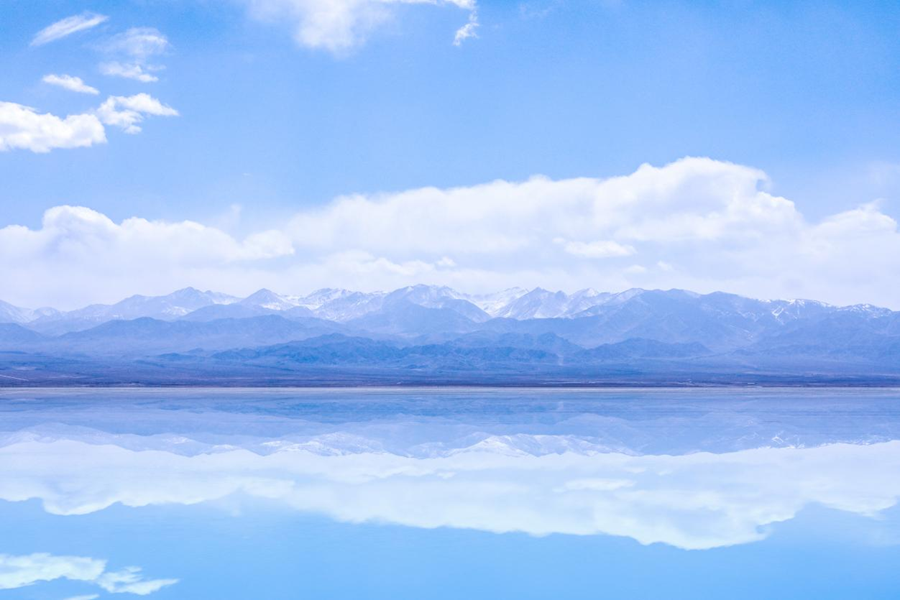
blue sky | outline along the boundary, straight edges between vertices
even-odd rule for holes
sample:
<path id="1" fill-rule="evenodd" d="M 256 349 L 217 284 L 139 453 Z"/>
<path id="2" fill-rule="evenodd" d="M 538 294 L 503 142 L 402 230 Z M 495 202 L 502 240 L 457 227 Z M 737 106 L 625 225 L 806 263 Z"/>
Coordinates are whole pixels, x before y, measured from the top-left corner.
<path id="1" fill-rule="evenodd" d="M 86 207 L 117 227 L 132 216 L 156 225 L 198 222 L 238 243 L 267 250 L 236 254 L 228 248 L 212 259 L 188 249 L 161 265 L 151 242 L 129 252 L 131 263 L 104 264 L 80 274 L 93 291 L 77 300 L 111 300 L 127 292 L 160 293 L 186 283 L 244 293 L 261 284 L 291 293 L 322 285 L 379 289 L 418 280 L 480 290 L 492 284 L 570 288 L 689 287 L 703 291 L 722 289 L 757 296 L 811 296 L 838 302 L 896 303 L 896 287 L 861 284 L 900 266 L 882 257 L 863 274 L 843 257 L 891 254 L 900 247 L 896 226 L 900 188 L 900 9 L 891 3 L 542 1 L 524 2 L 326 2 L 322 0 L 11 2 L 0 4 L 0 101 L 33 108 L 38 115 L 99 115 L 106 143 L 37 153 L 23 146 L 0 151 L 0 248 L 23 252 L 16 225 L 48 238 L 45 210 L 64 205 Z M 728 232 L 698 234 L 687 249 L 683 235 L 656 237 L 631 227 L 585 231 L 563 224 L 535 240 L 535 221 L 520 222 L 498 210 L 493 238 L 529 239 L 527 252 L 520 243 L 474 256 L 449 244 L 432 248 L 361 240 L 346 226 L 312 250 L 301 240 L 334 224 L 317 222 L 315 232 L 282 226 L 335 208 L 339 195 L 360 194 L 377 208 L 398 194 L 429 186 L 475 190 L 494 180 L 521 182 L 540 174 L 557 183 L 576 178 L 631 177 L 644 162 L 660 169 L 684 157 L 703 157 L 760 171 L 751 186 L 791 203 L 799 217 L 779 231 L 742 222 Z M 58 303 L 71 296 L 65 276 L 78 252 L 56 255 L 57 239 L 0 264 L 0 274 L 21 284 L 0 297 L 26 304 Z M 131 109 L 120 100 L 104 113 L 98 108 L 111 97 L 132 98 L 143 93 L 178 116 L 142 113 L 141 133 L 130 135 L 114 119 Z M 720 176 L 706 169 L 667 200 L 668 222 L 697 220 L 690 191 Z M 33 45 L 37 32 L 62 19 L 85 14 L 109 17 L 95 26 L 46 43 Z M 771 240 L 807 238 L 814 239 L 801 249 L 778 241 L 778 254 L 814 257 L 788 266 L 776 278 L 760 266 L 771 262 Z M 470 219 L 449 230 L 439 225 L 460 216 L 455 213 L 425 226 L 429 239 L 459 238 L 474 228 Z M 122 41 L 137 30 L 166 40 L 158 52 L 137 55 Z M 439 210 L 425 198 L 413 203 L 422 210 L 418 221 L 383 228 L 386 238 L 401 238 Z M 76 93 L 41 81 L 48 74 L 76 76 L 99 94 Z M 140 67 L 159 81 L 145 82 L 102 74 L 110 63 Z M 709 265 L 708 255 L 735 252 L 735 239 L 747 232 L 757 241 L 724 264 Z M 704 218 L 729 206 L 735 184 L 732 176 L 714 192 L 722 207 L 702 209 Z M 849 216 L 859 227 L 837 239 L 828 224 Z M 63 238 L 96 222 L 79 213 Z M 328 6 L 341 8 L 338 22 L 317 20 Z M 769 201 L 751 198 L 740 214 L 756 213 Z M 476 35 L 453 44 L 456 32 L 471 22 Z M 93 256 L 119 251 L 82 240 Z M 166 247 L 193 245 L 167 230 Z M 447 210 L 467 214 L 465 201 L 449 200 Z M 595 248 L 577 260 L 559 249 Z M 489 193 L 470 204 L 495 206 L 498 196 Z M 131 276 L 147 268 L 162 274 L 157 280 Z M 0 137 L 22 124 L 8 116 Z M 390 219 L 394 212 L 381 210 L 369 218 Z M 551 210 L 562 192 L 546 195 Z M 646 204 L 634 209 L 645 216 L 655 210 Z M 469 216 L 481 230 L 485 216 Z M 606 252 L 611 241 L 626 251 Z M 714 238 L 715 247 L 693 243 Z"/>

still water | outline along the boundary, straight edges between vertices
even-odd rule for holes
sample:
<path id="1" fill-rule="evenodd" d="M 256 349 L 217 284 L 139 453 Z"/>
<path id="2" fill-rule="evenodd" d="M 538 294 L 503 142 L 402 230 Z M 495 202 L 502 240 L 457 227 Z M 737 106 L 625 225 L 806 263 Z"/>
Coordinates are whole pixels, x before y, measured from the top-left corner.
<path id="1" fill-rule="evenodd" d="M 900 390 L 515 390 L 473 389 L 345 390 L 0 390 L 0 598 L 56 600 L 136 597 L 201 599 L 720 598 L 900 599 Z"/>

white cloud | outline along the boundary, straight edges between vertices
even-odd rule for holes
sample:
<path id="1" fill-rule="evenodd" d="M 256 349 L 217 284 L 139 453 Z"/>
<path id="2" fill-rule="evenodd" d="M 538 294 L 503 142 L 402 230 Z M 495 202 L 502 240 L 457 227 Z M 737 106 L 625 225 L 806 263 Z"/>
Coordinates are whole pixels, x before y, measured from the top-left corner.
<path id="1" fill-rule="evenodd" d="M 99 107 L 96 114 L 104 124 L 121 128 L 125 133 L 134 134 L 141 132 L 139 125 L 146 115 L 157 116 L 178 116 L 178 111 L 163 104 L 158 100 L 145 93 L 141 93 L 129 97 L 117 96 L 111 96 Z"/>
<path id="2" fill-rule="evenodd" d="M 82 79 L 78 77 L 67 75 L 48 74 L 43 77 L 42 81 L 48 84 L 58 86 L 73 92 L 94 95 L 98 95 L 100 91 L 95 88 L 84 83 Z"/>
<path id="3" fill-rule="evenodd" d="M 153 56 L 163 54 L 171 48 L 167 37 L 155 28 L 143 27 L 135 27 L 114 36 L 102 46 L 108 52 L 125 55 L 142 62 Z"/>
<path id="4" fill-rule="evenodd" d="M 36 583 L 50 581 L 63 578 L 78 581 L 94 581 L 104 572 L 106 561 L 89 558 L 69 556 L 55 556 L 44 553 L 38 553 L 24 556 L 0 555 L 0 589 L 15 589 L 32 585 Z"/>
<path id="5" fill-rule="evenodd" d="M 71 115 L 63 118 L 47 113 L 39 113 L 33 108 L 10 102 L 0 102 L 0 152 L 15 149 L 23 149 L 38 153 L 45 153 L 54 149 L 88 147 L 106 142 L 104 127 L 98 118 L 91 114 Z"/>
<path id="6" fill-rule="evenodd" d="M 296 42 L 306 47 L 326 50 L 335 53 L 344 52 L 363 43 L 372 31 L 392 18 L 395 9 L 402 5 L 425 5 L 440 6 L 449 5 L 465 10 L 474 16 L 476 8 L 476 0 L 244 0 L 248 5 L 251 15 L 258 19 L 276 22 L 288 21 L 293 27 Z M 473 35 L 478 22 L 473 18 L 457 32 L 454 44 Z"/>
<path id="7" fill-rule="evenodd" d="M 455 272 L 434 273 L 429 282 L 467 288 L 526 286 L 573 289 L 600 285 L 613 291 L 635 286 L 678 287 L 705 292 L 724 290 L 756 297 L 811 297 L 838 303 L 868 302 L 897 307 L 898 287 L 882 273 L 900 270 L 900 238 L 895 221 L 874 205 L 853 209 L 815 223 L 808 222 L 792 201 L 769 193 L 766 174 L 750 167 L 703 158 L 686 158 L 662 167 L 644 165 L 630 175 L 605 179 L 584 178 L 553 181 L 539 176 L 520 183 L 500 181 L 470 187 L 446 189 L 426 188 L 391 194 L 341 197 L 323 208 L 299 213 L 287 228 L 298 246 L 314 254 L 348 250 L 347 246 L 396 262 L 416 259 L 430 264 L 440 257 L 451 257 L 459 267 Z M 384 286 L 410 283 L 386 276 Z M 574 261 L 573 257 L 603 257 L 604 261 Z"/>
<path id="8" fill-rule="evenodd" d="M 595 241 L 591 242 L 571 241 L 567 242 L 561 238 L 557 238 L 556 242 L 564 244 L 565 251 L 572 255 L 590 258 L 604 258 L 628 256 L 635 253 L 635 249 L 631 246 L 620 244 L 614 241 Z"/>
<path id="9" fill-rule="evenodd" d="M 352 240 L 363 249 L 378 254 L 404 252 L 417 248 L 420 253 L 479 254 L 518 258 L 520 252 L 538 247 L 543 251 L 558 238 L 569 240 L 608 240 L 622 246 L 644 242 L 720 241 L 741 242 L 756 241 L 767 232 L 801 226 L 802 220 L 793 203 L 757 189 L 765 174 L 748 167 L 693 157 L 660 168 L 644 165 L 631 175 L 602 180 L 587 178 L 554 181 L 539 176 L 520 183 L 500 181 L 470 187 L 445 189 L 423 188 L 394 194 L 342 197 L 321 210 L 299 214 L 292 227 L 303 244 L 313 247 L 335 247 L 342 240 Z"/>
<path id="10" fill-rule="evenodd" d="M 478 37 L 476 31 L 480 24 L 476 13 L 473 9 L 470 13 L 468 22 L 457 30 L 454 37 L 453 44 L 456 46 L 460 46 L 466 39 Z"/>
<path id="11" fill-rule="evenodd" d="M 107 142 L 104 125 L 119 127 L 128 134 L 135 134 L 141 131 L 140 125 L 146 116 L 178 116 L 177 111 L 145 93 L 129 96 L 111 96 L 92 112 L 61 117 L 48 113 L 39 113 L 33 108 L 14 103 L 0 102 L 0 152 L 16 149 L 23 149 L 38 153 L 44 153 L 57 149 L 88 147 Z"/>
<path id="12" fill-rule="evenodd" d="M 448 189 L 424 188 L 395 193 L 341 197 L 322 206 L 303 210 L 269 230 L 238 242 L 221 231 L 193 223 L 215 237 L 204 251 L 183 240 L 157 249 L 158 239 L 146 239 L 147 252 L 112 250 L 122 241 L 116 234 L 98 241 L 92 228 L 67 230 L 63 243 L 96 247 L 92 260 L 68 261 L 64 254 L 29 250 L 31 239 L 50 240 L 61 234 L 57 221 L 58 209 L 49 212 L 43 228 L 35 231 L 13 226 L 0 230 L 0 280 L 22 281 L 4 300 L 26 306 L 87 301 L 112 301 L 133 293 L 165 293 L 188 284 L 242 295 L 264 286 L 288 293 L 303 293 L 319 287 L 390 289 L 416 283 L 449 285 L 466 292 L 489 292 L 516 286 L 572 290 L 592 287 L 614 292 L 632 287 L 685 288 L 700 292 L 727 291 L 754 297 L 813 298 L 837 304 L 872 303 L 900 309 L 900 282 L 883 274 L 900 272 L 900 235 L 896 222 L 876 204 L 866 204 L 811 223 L 791 200 L 769 193 L 765 173 L 749 167 L 703 158 L 688 158 L 660 167 L 644 165 L 629 175 L 605 179 L 581 178 L 555 181 L 539 176 L 522 182 L 495 181 L 481 185 Z M 114 101 L 102 119 L 125 128 L 137 126 L 130 113 L 158 114 L 168 109 L 146 97 Z M 153 273 L 150 277 L 135 278 L 138 271 Z M 76 288 L 86 296 L 72 296 Z"/>
<path id="13" fill-rule="evenodd" d="M 124 59 L 101 63 L 99 67 L 101 72 L 105 75 L 125 78 L 147 83 L 158 81 L 158 77 L 152 73 L 163 69 L 163 65 L 147 64 L 152 58 L 167 53 L 171 46 L 167 37 L 157 29 L 145 27 L 136 27 L 128 30 L 113 37 L 101 46 L 102 50 L 112 55 Z"/>
<path id="14" fill-rule="evenodd" d="M 164 587 L 178 583 L 178 579 L 145 580 L 141 574 L 141 569 L 137 567 L 126 567 L 120 571 L 104 573 L 96 579 L 96 584 L 109 593 L 128 593 L 138 595 L 148 595 L 155 592 Z"/>
<path id="15" fill-rule="evenodd" d="M 453 527 L 505 533 L 629 536 L 642 544 L 663 543 L 686 549 L 706 549 L 753 542 L 765 538 L 772 524 L 791 520 L 805 507 L 815 504 L 865 517 L 876 517 L 900 499 L 900 442 L 753 449 L 717 454 L 702 452 L 679 455 L 631 455 L 571 447 L 569 436 L 523 435 L 490 437 L 468 447 L 436 449 L 424 457 L 390 454 L 368 440 L 338 436 L 275 446 L 263 455 L 239 448 L 185 455 L 142 446 L 134 451 L 110 444 L 68 440 L 20 441 L 1 448 L 0 498 L 9 501 L 40 500 L 48 513 L 64 515 L 88 514 L 116 504 L 134 507 L 169 504 L 190 505 L 230 498 L 263 498 L 299 511 L 323 514 L 344 522 L 384 522 L 422 528 Z M 92 580 L 108 589 L 122 591 L 134 573 L 127 570 Z M 526 449 L 545 446 L 546 453 L 530 454 Z"/>
<path id="16" fill-rule="evenodd" d="M 253 262 L 289 256 L 294 252 L 291 240 L 280 231 L 261 231 L 239 240 L 218 229 L 190 221 L 172 223 L 135 218 L 116 223 L 104 215 L 83 207 L 60 206 L 46 211 L 40 229 L 34 230 L 19 226 L 0 228 L 0 278 L 13 277 L 25 287 L 38 286 L 57 300 L 64 299 L 63 287 L 76 296 L 75 302 L 88 301 L 88 296 L 79 296 L 77 290 L 97 286 L 111 294 L 128 294 L 127 289 L 149 284 L 156 286 L 171 285 L 173 280 L 206 279 L 212 273 L 216 278 L 240 275 Z"/>
<path id="17" fill-rule="evenodd" d="M 16 589 L 59 579 L 66 579 L 94 584 L 111 593 L 129 593 L 139 595 L 148 595 L 166 586 L 176 584 L 178 579 L 144 580 L 138 567 L 127 567 L 121 571 L 113 572 L 106 571 L 107 561 L 98 559 L 74 556 L 58 556 L 45 553 L 36 553 L 29 555 L 0 555 L 0 589 Z M 99 597 L 95 594 L 74 597 L 68 600 L 89 600 Z"/>
<path id="18" fill-rule="evenodd" d="M 68 17 L 54 23 L 37 33 L 30 44 L 32 46 L 37 46 L 61 39 L 78 32 L 93 28 L 109 19 L 107 16 L 87 12 L 80 15 L 76 15 Z"/>
<path id="19" fill-rule="evenodd" d="M 40 113 L 37 109 L 12 102 L 0 102 L 0 152 L 16 149 L 23 149 L 38 153 L 45 153 L 55 149 L 88 147 L 106 142 L 105 125 L 121 128 L 125 133 L 133 134 L 141 132 L 140 125 L 146 116 L 178 116 L 177 110 L 146 94 L 138 94 L 131 96 L 111 96 L 93 111 L 62 117 L 49 113 Z M 101 71 L 105 74 L 129 78 L 144 82 L 158 81 L 151 72 L 161 70 L 163 66 L 145 64 L 149 58 L 166 52 L 170 46 L 167 37 L 154 28 L 132 28 L 111 38 L 100 47 L 107 52 L 128 58 L 128 63 L 112 62 L 101 64 Z M 107 20 L 106 16 L 88 13 L 64 19 L 42 30 L 32 41 L 32 45 L 40 45 L 98 25 Z M 99 90 L 85 83 L 81 78 L 65 74 L 46 74 L 41 81 L 78 93 L 99 95 Z"/>
<path id="20" fill-rule="evenodd" d="M 99 68 L 102 74 L 109 76 L 122 77 L 122 78 L 131 79 L 145 83 L 149 83 L 158 81 L 158 77 L 146 71 L 145 68 L 137 64 L 125 64 L 118 62 L 109 62 L 107 63 L 102 63 Z"/>
<path id="21" fill-rule="evenodd" d="M 8 227 L 0 230 L 0 242 L 6 251 L 15 252 L 14 246 L 28 254 L 35 252 L 80 261 L 96 250 L 128 254 L 147 253 L 177 261 L 181 264 L 213 260 L 225 262 L 271 258 L 291 254 L 292 248 L 289 240 L 278 232 L 263 232 L 247 237 L 242 243 L 221 231 L 190 221 L 172 223 L 134 218 L 127 219 L 118 224 L 100 213 L 81 207 L 62 206 L 45 211 L 41 230 L 35 231 L 24 228 Z M 120 259 L 125 265 L 129 261 Z"/>

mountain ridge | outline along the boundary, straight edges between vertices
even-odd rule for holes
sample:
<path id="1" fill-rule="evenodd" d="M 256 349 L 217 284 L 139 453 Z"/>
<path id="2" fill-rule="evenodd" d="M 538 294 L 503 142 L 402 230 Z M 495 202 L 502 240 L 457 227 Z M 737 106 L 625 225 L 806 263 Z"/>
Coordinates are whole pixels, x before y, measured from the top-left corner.
<path id="1" fill-rule="evenodd" d="M 796 381 L 900 382 L 900 312 L 868 305 L 838 307 L 816 301 L 756 300 L 722 292 L 699 294 L 683 290 L 628 290 L 617 294 L 586 289 L 572 294 L 536 289 L 529 292 L 520 289 L 475 297 L 437 286 L 409 286 L 385 294 L 323 289 L 304 297 L 279 295 L 265 288 L 243 299 L 188 288 L 162 297 L 133 296 L 113 305 L 95 305 L 67 313 L 44 313 L 34 318 L 26 309 L 5 309 L 7 322 L 0 324 L 0 386 L 74 383 L 206 384 L 287 382 L 291 384 L 349 382 L 356 384 L 389 382 L 527 384 L 551 381 L 561 385 L 617 381 L 640 385 L 653 381 L 705 383 Z"/>
<path id="2" fill-rule="evenodd" d="M 593 316 L 604 311 L 604 307 L 621 304 L 647 294 L 684 294 L 694 298 L 727 298 L 744 305 L 751 304 L 767 307 L 770 314 L 787 318 L 798 311 L 824 309 L 852 310 L 874 312 L 894 312 L 889 309 L 866 304 L 838 306 L 810 299 L 777 300 L 760 300 L 723 292 L 703 294 L 677 289 L 666 290 L 633 288 L 619 292 L 599 292 L 589 287 L 572 293 L 535 289 L 514 288 L 491 294 L 469 294 L 458 292 L 448 287 L 419 284 L 387 292 L 363 292 L 334 288 L 322 288 L 304 296 L 283 295 L 264 288 L 242 298 L 208 290 L 204 292 L 190 286 L 162 296 L 133 295 L 113 304 L 94 304 L 68 311 L 51 308 L 31 309 L 15 306 L 0 299 L 0 323 L 23 323 L 37 326 L 69 319 L 99 323 L 107 320 L 149 317 L 170 320 L 186 317 L 194 311 L 213 306 L 239 305 L 277 311 L 305 308 L 314 316 L 335 321 L 349 320 L 379 309 L 385 303 L 402 298 L 414 304 L 428 308 L 456 307 L 456 311 L 476 320 L 486 318 L 510 318 L 518 320 Z"/>

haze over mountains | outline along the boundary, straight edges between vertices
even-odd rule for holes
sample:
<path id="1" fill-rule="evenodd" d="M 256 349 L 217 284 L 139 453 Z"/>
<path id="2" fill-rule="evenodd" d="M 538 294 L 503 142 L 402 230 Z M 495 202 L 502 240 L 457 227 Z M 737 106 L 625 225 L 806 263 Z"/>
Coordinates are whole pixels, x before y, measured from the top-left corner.
<path id="1" fill-rule="evenodd" d="M 618 294 L 585 290 L 574 293 L 516 289 L 485 295 L 469 295 L 444 287 L 418 285 L 387 292 L 366 293 L 326 288 L 305 296 L 285 296 L 263 289 L 245 298 L 188 288 L 160 297 L 133 296 L 113 305 L 94 305 L 71 311 L 20 308 L 0 301 L 0 385 L 195 384 L 385 384 L 464 383 L 559 384 L 834 383 L 867 384 L 900 382 L 900 313 L 867 305 L 837 307 L 811 300 L 756 300 L 724 293 L 698 294 L 681 290 L 629 290 Z"/>

